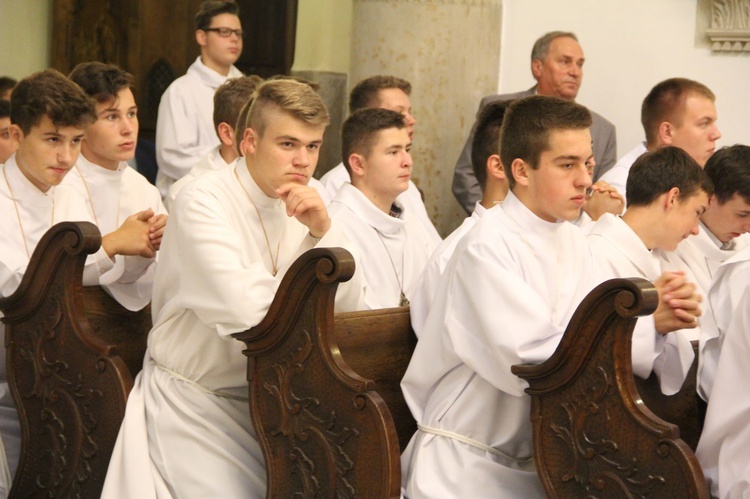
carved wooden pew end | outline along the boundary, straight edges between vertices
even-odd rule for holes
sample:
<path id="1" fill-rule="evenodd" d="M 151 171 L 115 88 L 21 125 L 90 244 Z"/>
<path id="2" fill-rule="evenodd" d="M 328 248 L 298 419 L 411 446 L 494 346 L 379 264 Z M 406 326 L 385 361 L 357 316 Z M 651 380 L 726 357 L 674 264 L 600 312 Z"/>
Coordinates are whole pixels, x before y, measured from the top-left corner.
<path id="1" fill-rule="evenodd" d="M 99 497 L 110 458 L 124 413 L 127 395 L 132 387 L 134 375 L 141 369 L 147 335 L 150 328 L 150 307 L 138 312 L 127 311 L 99 287 L 82 288 L 83 267 L 87 255 L 99 250 L 101 239 L 98 229 L 88 222 L 66 222 L 55 225 L 44 236 L 35 250 L 21 284 L 13 295 L 0 300 L 0 308 L 5 316 L 8 382 L 21 420 L 22 444 L 20 461 L 9 497 L 45 496 L 52 497 Z"/>
<path id="2" fill-rule="evenodd" d="M 547 494 L 551 497 L 655 497 L 708 498 L 708 490 L 700 465 L 687 444 L 680 439 L 678 427 L 659 418 L 644 405 L 635 384 L 631 360 L 631 339 L 636 317 L 652 313 L 657 303 L 657 294 L 650 282 L 642 279 L 615 279 L 603 283 L 590 293 L 576 311 L 557 350 L 550 359 L 539 365 L 512 366 L 513 372 L 530 383 L 527 392 L 532 396 L 531 419 L 533 427 L 535 462 Z M 697 398 L 694 382 L 683 389 L 692 390 L 693 400 Z"/>
<path id="3" fill-rule="evenodd" d="M 265 319 L 258 326 L 235 336 L 247 344 L 251 417 L 266 458 L 268 490 L 267 497 L 400 497 L 400 446 L 407 443 L 416 427 L 400 391 L 400 382 L 416 343 L 407 308 L 340 314 L 334 318 L 334 297 L 338 282 L 350 279 L 354 269 L 354 261 L 349 253 L 339 248 L 308 251 L 290 268 Z"/>

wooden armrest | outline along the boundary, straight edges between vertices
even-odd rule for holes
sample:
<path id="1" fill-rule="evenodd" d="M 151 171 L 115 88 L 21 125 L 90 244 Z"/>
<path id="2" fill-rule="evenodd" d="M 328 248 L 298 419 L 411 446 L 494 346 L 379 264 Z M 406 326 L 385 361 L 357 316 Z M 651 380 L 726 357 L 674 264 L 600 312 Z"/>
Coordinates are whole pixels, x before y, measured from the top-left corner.
<path id="1" fill-rule="evenodd" d="M 304 253 L 292 266 L 284 278 L 266 317 L 258 326 L 234 336 L 247 345 L 250 414 L 266 460 L 268 489 L 266 497 L 400 497 L 400 452 L 396 429 L 386 403 L 376 390 L 376 381 L 363 378 L 352 369 L 342 355 L 334 324 L 334 298 L 338 283 L 350 279 L 354 270 L 354 260 L 348 252 L 339 248 L 317 248 Z"/>
<path id="2" fill-rule="evenodd" d="M 96 497 L 100 495 L 109 460 L 125 410 L 126 399 L 133 381 L 127 367 L 116 354 L 117 346 L 106 342 L 94 332 L 84 312 L 82 276 L 86 256 L 98 250 L 101 239 L 97 227 L 87 222 L 66 222 L 55 225 L 43 237 L 35 250 L 21 284 L 13 295 L 0 300 L 0 307 L 5 315 L 8 382 L 20 417 L 22 445 L 20 460 L 9 497 L 45 496 L 50 497 Z"/>
<path id="3" fill-rule="evenodd" d="M 635 385 L 631 360 L 631 339 L 637 316 L 651 314 L 656 307 L 658 296 L 651 283 L 642 279 L 614 279 L 601 284 L 588 295 L 577 309 L 555 353 L 544 364 L 513 366 L 512 371 L 530 384 L 526 391 L 532 396 L 531 414 L 535 460 L 538 473 L 549 497 L 657 497 L 708 498 L 708 490 L 700 465 L 690 449 L 680 438 L 677 427 L 658 418 L 643 404 Z"/>

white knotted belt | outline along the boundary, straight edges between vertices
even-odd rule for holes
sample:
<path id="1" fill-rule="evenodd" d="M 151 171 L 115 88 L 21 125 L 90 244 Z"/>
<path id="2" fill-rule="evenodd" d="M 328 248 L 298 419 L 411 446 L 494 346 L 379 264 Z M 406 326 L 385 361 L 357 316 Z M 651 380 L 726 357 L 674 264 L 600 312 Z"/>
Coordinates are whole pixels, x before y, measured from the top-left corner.
<path id="1" fill-rule="evenodd" d="M 466 436 L 453 432 L 420 424 L 418 422 L 417 426 L 419 430 L 425 433 L 446 437 L 466 444 L 482 450 L 496 456 L 516 463 L 520 465 L 526 465 L 533 461 L 533 456 L 523 457 L 519 457 L 511 456 L 495 448 Z"/>
<path id="2" fill-rule="evenodd" d="M 181 380 L 189 384 L 199 390 L 205 393 L 232 400 L 248 402 L 249 398 L 217 390 L 212 390 L 183 375 L 168 368 L 162 365 L 152 361 L 154 366 L 176 378 Z"/>

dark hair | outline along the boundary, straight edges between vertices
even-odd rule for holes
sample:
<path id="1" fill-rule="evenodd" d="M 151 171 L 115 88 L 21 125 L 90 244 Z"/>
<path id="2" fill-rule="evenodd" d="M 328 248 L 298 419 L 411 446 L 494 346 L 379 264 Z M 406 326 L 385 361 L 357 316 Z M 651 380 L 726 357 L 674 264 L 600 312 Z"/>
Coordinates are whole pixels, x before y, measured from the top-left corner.
<path id="1" fill-rule="evenodd" d="M 343 123 L 341 132 L 342 156 L 344 166 L 351 176 L 351 168 L 349 164 L 349 156 L 355 153 L 365 155 L 369 154 L 376 140 L 378 132 L 391 128 L 404 129 L 406 126 L 403 115 L 395 111 L 378 108 L 366 108 L 354 112 Z"/>
<path id="2" fill-rule="evenodd" d="M 11 77 L 6 76 L 2 76 L 0 79 L 0 95 L 1 95 L 8 91 L 13 89 L 18 81 Z"/>
<path id="3" fill-rule="evenodd" d="M 548 54 L 550 44 L 556 39 L 565 37 L 573 39 L 577 42 L 578 40 L 577 36 L 571 32 L 557 31 L 553 31 L 547 33 L 538 39 L 537 39 L 532 48 L 531 56 L 531 60 L 545 60 Z"/>
<path id="4" fill-rule="evenodd" d="M 213 119 L 214 125 L 217 130 L 220 123 L 224 122 L 230 124 L 233 128 L 236 127 L 237 122 L 240 112 L 255 90 L 263 81 L 261 77 L 253 75 L 230 79 L 217 88 L 214 94 L 213 100 L 214 104 Z"/>
<path id="5" fill-rule="evenodd" d="M 10 117 L 10 114 L 11 106 L 9 101 L 2 99 L 0 99 L 0 118 L 6 118 Z"/>
<path id="6" fill-rule="evenodd" d="M 683 115 L 681 111 L 687 97 L 691 94 L 696 94 L 715 102 L 715 96 L 709 88 L 699 82 L 684 78 L 670 78 L 659 83 L 653 87 L 642 103 L 641 112 L 641 121 L 646 137 L 647 145 L 652 147 L 656 145 L 661 123 L 669 122 L 677 126 L 682 124 Z"/>
<path id="7" fill-rule="evenodd" d="M 79 86 L 56 70 L 49 69 L 34 74 L 21 80 L 15 87 L 11 97 L 11 122 L 20 127 L 24 134 L 28 134 L 33 127 L 38 125 L 44 116 L 48 117 L 56 127 L 64 127 L 71 126 L 79 128 L 83 128 L 96 120 L 94 103 Z"/>
<path id="8" fill-rule="evenodd" d="M 682 149 L 672 146 L 668 146 L 641 155 L 630 168 L 626 184 L 627 207 L 646 206 L 652 203 L 661 195 L 676 187 L 680 190 L 679 199 L 683 201 L 700 191 L 704 191 L 709 196 L 713 191 L 713 185 L 709 177 L 693 158 Z"/>
<path id="9" fill-rule="evenodd" d="M 231 0 L 204 0 L 200 5 L 198 11 L 195 16 L 195 26 L 196 30 L 202 30 L 210 27 L 213 18 L 222 14 L 231 14 L 239 17 L 239 8 L 238 4 Z"/>
<path id="10" fill-rule="evenodd" d="M 515 186 L 515 181 L 512 171 L 512 164 L 515 159 L 522 159 L 534 169 L 538 169 L 541 153 L 549 149 L 549 140 L 551 132 L 559 130 L 577 130 L 591 128 L 592 118 L 588 109 L 574 102 L 552 97 L 534 95 L 513 102 L 506 110 L 500 137 L 500 155 L 509 185 L 511 189 Z"/>
<path id="11" fill-rule="evenodd" d="M 486 188 L 487 172 L 487 160 L 491 155 L 500 154 L 500 133 L 506 109 L 514 101 L 496 101 L 488 104 L 481 110 L 478 116 L 474 137 L 472 142 L 471 159 L 472 167 L 476 178 L 482 190 Z"/>
<path id="12" fill-rule="evenodd" d="M 379 105 L 378 92 L 382 89 L 387 89 L 396 88 L 402 90 L 406 95 L 410 95 L 412 89 L 411 85 L 408 81 L 394 76 L 386 75 L 377 75 L 362 80 L 357 83 L 351 91 L 349 102 L 349 111 L 352 113 L 360 109 L 376 107 Z"/>
<path id="13" fill-rule="evenodd" d="M 713 183 L 715 196 L 719 203 L 723 204 L 731 199 L 735 193 L 740 195 L 746 202 L 750 204 L 750 146 L 740 144 L 719 149 L 711 156 L 706 163 L 704 170 Z"/>
<path id="14" fill-rule="evenodd" d="M 78 85 L 92 98 L 99 103 L 107 102 L 117 98 L 118 92 L 125 88 L 133 90 L 134 86 L 134 80 L 132 75 L 115 65 L 95 61 L 77 64 L 70 73 L 69 78 Z"/>

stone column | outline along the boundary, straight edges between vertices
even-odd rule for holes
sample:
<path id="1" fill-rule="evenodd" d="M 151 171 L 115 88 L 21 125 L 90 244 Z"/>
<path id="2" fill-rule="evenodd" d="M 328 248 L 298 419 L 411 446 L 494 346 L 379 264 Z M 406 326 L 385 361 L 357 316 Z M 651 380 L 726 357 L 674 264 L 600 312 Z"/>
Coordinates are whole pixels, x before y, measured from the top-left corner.
<path id="1" fill-rule="evenodd" d="M 423 192 L 428 212 L 439 231 L 445 237 L 467 216 L 452 195 L 451 186 L 454 166 L 474 120 L 478 105 L 483 96 L 498 92 L 502 0 L 354 0 L 352 27 L 352 47 L 350 71 L 350 87 L 362 78 L 378 74 L 390 74 L 410 80 L 413 88 L 411 102 L 417 122 L 412 152 L 414 161 L 413 179 Z"/>

